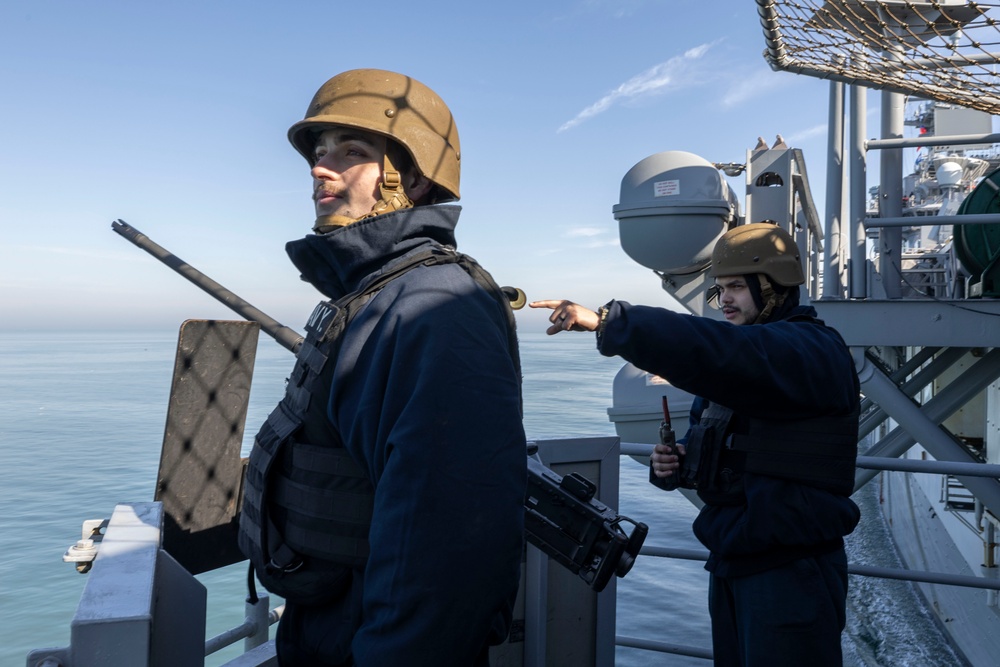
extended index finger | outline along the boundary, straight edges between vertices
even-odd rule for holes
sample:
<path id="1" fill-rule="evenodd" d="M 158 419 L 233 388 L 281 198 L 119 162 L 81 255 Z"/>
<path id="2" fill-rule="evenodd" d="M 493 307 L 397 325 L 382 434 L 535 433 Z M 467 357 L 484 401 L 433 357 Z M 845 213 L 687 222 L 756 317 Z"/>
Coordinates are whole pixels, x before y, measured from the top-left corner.
<path id="1" fill-rule="evenodd" d="M 565 300 L 541 300 L 529 303 L 529 307 L 534 308 L 545 308 L 554 309 L 558 307 L 562 304 L 568 302 Z"/>

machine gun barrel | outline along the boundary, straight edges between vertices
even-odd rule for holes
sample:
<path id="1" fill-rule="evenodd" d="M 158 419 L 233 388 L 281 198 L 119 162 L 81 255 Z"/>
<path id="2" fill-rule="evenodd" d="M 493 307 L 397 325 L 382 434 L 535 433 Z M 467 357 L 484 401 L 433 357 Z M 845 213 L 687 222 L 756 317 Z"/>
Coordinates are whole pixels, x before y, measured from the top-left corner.
<path id="1" fill-rule="evenodd" d="M 112 229 L 135 245 L 144 250 L 249 321 L 258 322 L 263 330 L 271 336 L 281 345 L 296 354 L 304 339 L 303 336 L 269 316 L 172 253 L 154 242 L 129 224 L 120 219 L 112 223 Z"/>
<path id="2" fill-rule="evenodd" d="M 647 534 L 647 526 L 623 516 L 594 498 L 596 485 L 576 473 L 560 476 L 532 457 L 538 449 L 532 442 L 529 446 L 528 471 L 528 486 L 525 501 L 525 531 L 527 540 L 583 580 L 596 592 L 602 591 L 613 576 L 624 577 L 631 568 Z M 300 334 L 273 319 L 238 296 L 157 244 L 122 220 L 111 223 L 113 230 L 152 255 L 249 321 L 258 321 L 262 329 L 295 354 L 304 340 Z M 522 307 L 526 299 L 523 293 L 515 288 L 502 288 L 514 307 Z M 629 535 L 620 527 L 623 522 L 633 524 L 633 530 Z"/>

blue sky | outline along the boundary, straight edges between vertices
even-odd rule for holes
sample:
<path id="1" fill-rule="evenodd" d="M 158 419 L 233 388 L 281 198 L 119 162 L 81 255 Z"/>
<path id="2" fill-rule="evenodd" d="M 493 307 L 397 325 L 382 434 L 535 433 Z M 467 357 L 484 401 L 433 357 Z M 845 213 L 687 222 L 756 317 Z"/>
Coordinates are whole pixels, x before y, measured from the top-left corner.
<path id="1" fill-rule="evenodd" d="M 286 132 L 324 80 L 343 70 L 366 66 L 401 71 L 424 82 L 444 97 L 456 117 L 464 151 L 459 248 L 477 258 L 501 283 L 520 286 L 531 299 L 568 298 L 595 307 L 614 297 L 654 305 L 670 302 L 654 274 L 631 261 L 620 248 L 613 210 L 623 175 L 639 160 L 665 150 L 688 150 L 714 162 L 742 162 L 759 135 L 771 142 L 777 133 L 804 152 L 822 213 L 828 83 L 768 69 L 755 2 L 684 0 L 553 0 L 544 3 L 404 2 L 295 2 L 177 0 L 167 3 L 124 1 L 12 0 L 0 9 L 0 329 L 174 328 L 185 318 L 232 318 L 228 310 L 110 230 L 119 217 L 287 325 L 299 329 L 319 295 L 299 280 L 282 247 L 309 231 L 313 218 L 308 167 L 286 141 Z M 519 313 L 521 331 L 543 331 L 541 313 Z M 742 178 L 730 180 L 742 199 Z"/>

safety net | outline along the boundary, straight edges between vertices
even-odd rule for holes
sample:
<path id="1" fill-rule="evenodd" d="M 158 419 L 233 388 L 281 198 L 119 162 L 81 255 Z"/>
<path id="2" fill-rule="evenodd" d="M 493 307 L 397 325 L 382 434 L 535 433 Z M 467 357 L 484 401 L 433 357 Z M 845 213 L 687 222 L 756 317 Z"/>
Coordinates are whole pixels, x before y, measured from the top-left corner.
<path id="1" fill-rule="evenodd" d="M 957 0 L 923 1 L 899 0 L 756 0 L 766 43 L 765 57 L 774 69 L 903 93 L 1000 114 L 1000 4 Z"/>

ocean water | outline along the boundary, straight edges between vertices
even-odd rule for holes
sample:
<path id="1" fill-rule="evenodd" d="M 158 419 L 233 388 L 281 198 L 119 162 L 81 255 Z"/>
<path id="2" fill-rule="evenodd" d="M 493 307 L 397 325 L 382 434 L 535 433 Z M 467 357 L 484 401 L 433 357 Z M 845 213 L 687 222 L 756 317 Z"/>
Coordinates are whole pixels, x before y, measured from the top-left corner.
<path id="1" fill-rule="evenodd" d="M 86 579 L 60 557 L 78 538 L 83 520 L 108 517 L 116 502 L 152 500 L 176 344 L 176 332 L 42 333 L 0 333 L 0 519 L 6 539 L 0 566 L 0 665 L 23 665 L 30 649 L 68 645 L 70 621 Z M 548 335 L 521 332 L 521 346 L 524 375 L 525 429 L 530 439 L 616 435 L 605 410 L 612 404 L 611 382 L 623 362 L 596 354 L 591 335 Z M 847 630 L 844 637 L 845 665 L 959 665 L 907 584 L 852 577 Z M 640 557 L 628 576 L 618 581 L 618 634 L 692 646 L 710 647 L 710 626 L 707 608 L 707 574 L 698 562 Z M 678 494 L 660 492 L 646 482 L 647 468 L 627 457 L 621 460 L 620 513 L 649 524 L 648 545 L 700 549 L 689 528 L 697 511 Z M 262 335 L 251 394 L 244 450 L 260 422 L 279 399 L 293 359 L 289 353 Z M 209 638 L 242 622 L 245 566 L 240 564 L 198 576 L 209 589 Z M 888 566 L 898 566 L 879 514 L 874 489 L 858 492 L 864 522 L 848 542 L 851 562 Z M 616 666 L 707 666 L 707 661 L 618 647 Z M 233 647 L 208 658 L 206 665 L 220 665 L 239 651 Z"/>

